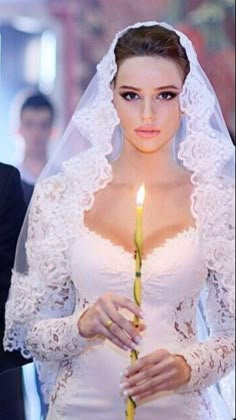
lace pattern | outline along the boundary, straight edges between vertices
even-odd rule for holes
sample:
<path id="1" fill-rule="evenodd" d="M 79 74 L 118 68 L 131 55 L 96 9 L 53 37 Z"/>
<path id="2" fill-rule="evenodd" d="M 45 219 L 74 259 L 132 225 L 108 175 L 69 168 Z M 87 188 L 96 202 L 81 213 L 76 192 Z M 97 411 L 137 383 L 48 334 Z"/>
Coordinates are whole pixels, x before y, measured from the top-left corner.
<path id="1" fill-rule="evenodd" d="M 194 324 L 194 319 L 192 316 L 193 311 L 197 306 L 197 298 L 193 299 L 194 298 L 186 298 L 176 306 L 172 321 L 174 324 L 174 328 L 176 332 L 177 340 L 180 342 L 188 342 L 189 345 L 191 342 L 196 340 L 197 330 Z"/>
<path id="2" fill-rule="evenodd" d="M 234 318 L 234 314 L 230 312 L 227 302 L 227 298 L 228 290 L 220 285 L 215 273 L 209 272 L 207 283 L 208 289 L 206 307 L 206 317 L 210 332 L 210 339 L 204 342 L 190 346 L 182 353 L 192 370 L 191 379 L 189 383 L 183 390 L 199 390 L 209 386 L 217 382 L 231 371 L 235 363 Z"/>
<path id="3" fill-rule="evenodd" d="M 27 248 L 29 259 L 30 270 L 27 278 L 14 272 L 10 298 L 7 304 L 6 321 L 5 348 L 9 350 L 21 347 L 23 352 L 27 356 L 33 354 L 37 359 L 50 361 L 61 360 L 79 354 L 84 346 L 88 346 L 87 342 L 83 343 L 78 335 L 76 324 L 78 317 L 73 315 L 75 310 L 76 302 L 75 291 L 70 279 L 70 271 L 68 253 L 68 249 L 76 228 L 77 233 L 82 226 L 83 210 L 91 208 L 94 198 L 92 193 L 107 183 L 110 175 L 109 165 L 105 164 L 105 160 L 98 161 L 98 157 L 96 152 L 89 151 L 89 161 L 85 155 L 84 161 L 75 159 L 69 162 L 65 166 L 63 175 L 50 179 L 38 186 L 33 205 L 29 229 L 30 233 Z M 229 334 L 232 333 L 232 317 L 228 305 L 228 289 L 219 276 L 209 278 L 208 317 L 210 323 L 214 322 L 213 332 L 218 334 L 207 342 L 188 349 L 184 352 L 184 356 L 192 369 L 192 378 L 188 388 L 197 390 L 218 380 L 232 368 L 233 362 L 233 344 Z M 180 326 L 180 319 L 177 315 L 175 323 L 180 337 L 190 333 L 191 325 Z M 228 248 L 224 254 L 228 261 Z M 198 217 L 198 222 L 201 227 L 202 219 Z M 211 248 L 215 246 L 211 238 Z M 220 328 L 215 321 L 221 322 Z M 68 214 L 70 214 L 70 223 L 68 223 Z M 224 261 L 220 263 L 225 267 Z"/>
<path id="4" fill-rule="evenodd" d="M 37 360 L 50 362 L 56 373 L 60 361 L 78 354 L 91 345 L 101 340 L 87 340 L 78 335 L 77 321 L 89 304 L 84 296 L 79 295 L 77 302 L 74 287 L 70 278 L 70 261 L 68 255 L 69 246 L 75 232 L 74 228 L 81 223 L 81 210 L 92 205 L 93 201 L 93 195 L 91 191 L 104 187 L 109 174 L 109 166 L 104 157 L 99 160 L 98 154 L 88 151 L 84 160 L 74 159 L 65 165 L 64 174 L 53 177 L 38 185 L 34 196 L 32 210 L 30 216 L 27 250 L 29 269 L 28 275 L 24 275 L 14 272 L 13 275 L 10 296 L 6 306 L 6 329 L 4 339 L 5 350 L 12 351 L 19 348 L 25 357 L 33 356 Z M 40 364 L 41 381 L 46 383 L 44 390 L 48 392 L 48 379 L 52 386 L 53 380 L 48 373 L 47 364 Z M 80 176 L 85 170 L 88 176 Z M 90 157 L 91 166 L 87 165 L 87 161 Z M 68 223 L 68 214 L 70 214 L 70 223 Z"/>
<path id="5" fill-rule="evenodd" d="M 112 178 L 112 171 L 106 157 L 111 151 L 111 138 L 119 120 L 111 102 L 111 94 L 110 83 L 115 73 L 114 48 L 121 33 L 114 39 L 111 48 L 98 67 L 98 91 L 89 107 L 85 106 L 74 115 L 73 122 L 80 131 L 91 143 L 92 147 L 64 164 L 62 173 L 38 184 L 35 192 L 29 222 L 29 232 L 27 243 L 28 273 L 22 274 L 14 271 L 10 295 L 6 308 L 6 330 L 4 340 L 5 349 L 10 351 L 20 348 L 24 355 L 29 357 L 31 353 L 38 359 L 48 361 L 43 366 L 54 366 L 55 378 L 46 375 L 46 382 L 52 384 L 56 377 L 57 368 L 53 359 L 62 360 L 80 353 L 88 344 L 81 341 L 76 328 L 76 316 L 82 308 L 85 296 L 79 296 L 81 305 L 77 305 L 74 287 L 70 278 L 70 268 L 69 247 L 74 238 L 75 231 L 79 233 L 83 222 L 83 213 L 92 207 L 95 192 L 105 187 Z M 221 176 L 222 170 L 233 158 L 234 150 L 225 141 L 222 134 L 211 126 L 211 117 L 216 105 L 210 91 L 205 86 L 199 70 L 195 71 L 198 65 L 195 52 L 190 41 L 180 33 L 181 43 L 186 49 L 193 71 L 188 76 L 181 97 L 181 107 L 186 116 L 187 124 L 186 140 L 181 143 L 178 156 L 188 170 L 192 172 L 192 181 L 195 187 L 195 192 L 192 198 L 192 207 L 203 248 L 206 267 L 215 274 L 208 279 L 208 319 L 211 326 L 212 336 L 207 342 L 191 346 L 183 353 L 192 370 L 192 376 L 187 390 L 198 390 L 218 380 L 229 371 L 233 364 L 232 323 L 232 315 L 234 311 L 234 227 L 235 229 L 233 186 Z M 192 325 L 186 325 L 181 331 L 179 316 L 175 326 L 183 336 L 191 332 Z M 144 25 L 140 23 L 132 27 L 138 27 Z M 151 26 L 157 22 L 148 22 Z"/>

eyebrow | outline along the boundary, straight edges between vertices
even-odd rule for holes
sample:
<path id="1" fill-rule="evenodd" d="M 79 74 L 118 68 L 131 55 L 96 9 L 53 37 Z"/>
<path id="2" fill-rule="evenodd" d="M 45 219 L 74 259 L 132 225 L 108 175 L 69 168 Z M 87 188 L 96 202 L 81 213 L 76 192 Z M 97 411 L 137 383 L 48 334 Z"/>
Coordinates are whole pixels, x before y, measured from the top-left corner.
<path id="1" fill-rule="evenodd" d="M 174 85 L 165 85 L 167 86 L 163 86 L 156 88 L 155 87 L 155 91 L 171 89 L 175 90 L 179 90 L 182 89 Z M 139 92 L 143 89 L 136 88 L 131 86 L 124 86 L 126 85 L 122 86 L 121 85 L 120 89 L 126 89 L 133 90 Z"/>

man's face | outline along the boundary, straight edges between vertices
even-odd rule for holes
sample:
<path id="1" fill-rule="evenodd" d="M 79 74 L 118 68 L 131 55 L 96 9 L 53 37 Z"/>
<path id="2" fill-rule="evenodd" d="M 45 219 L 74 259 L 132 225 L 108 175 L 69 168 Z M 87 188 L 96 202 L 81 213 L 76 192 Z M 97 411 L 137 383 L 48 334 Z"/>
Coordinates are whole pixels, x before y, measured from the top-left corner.
<path id="1" fill-rule="evenodd" d="M 51 135 L 52 127 L 51 113 L 47 108 L 37 109 L 32 108 L 28 108 L 23 111 L 21 117 L 20 133 L 24 139 L 25 143 L 26 150 L 31 153 L 38 155 L 46 152 L 47 146 Z"/>

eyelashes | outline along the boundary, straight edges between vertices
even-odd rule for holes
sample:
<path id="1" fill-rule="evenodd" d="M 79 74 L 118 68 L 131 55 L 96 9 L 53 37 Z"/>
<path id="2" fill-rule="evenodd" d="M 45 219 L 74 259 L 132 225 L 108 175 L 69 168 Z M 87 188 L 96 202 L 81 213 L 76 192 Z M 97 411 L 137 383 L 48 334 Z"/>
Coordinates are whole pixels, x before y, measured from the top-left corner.
<path id="1" fill-rule="evenodd" d="M 136 101 L 141 99 L 141 97 L 140 95 L 136 93 L 131 91 L 126 91 L 128 92 L 120 93 L 120 96 L 127 101 L 131 102 L 132 101 Z M 178 95 L 179 94 L 174 92 L 168 91 L 164 91 L 157 95 L 156 99 L 165 100 L 165 101 L 169 101 L 177 97 Z"/>
<path id="2" fill-rule="evenodd" d="M 120 96 L 126 100 L 128 101 L 137 100 L 140 98 L 139 95 L 133 92 L 123 92 L 125 93 L 121 93 Z"/>
<path id="3" fill-rule="evenodd" d="M 160 97 L 160 98 L 165 100 L 169 100 L 173 99 L 177 97 L 177 93 L 171 92 L 163 92 L 159 95 L 157 96 Z"/>

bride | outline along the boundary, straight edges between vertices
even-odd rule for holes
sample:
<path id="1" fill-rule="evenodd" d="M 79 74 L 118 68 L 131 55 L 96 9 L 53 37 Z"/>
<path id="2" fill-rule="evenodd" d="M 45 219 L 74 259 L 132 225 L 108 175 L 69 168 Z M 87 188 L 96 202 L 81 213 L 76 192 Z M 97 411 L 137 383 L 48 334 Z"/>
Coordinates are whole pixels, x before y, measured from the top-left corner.
<path id="1" fill-rule="evenodd" d="M 37 364 L 50 406 L 48 416 L 49 420 L 120 420 L 125 418 L 126 399 L 132 397 L 137 406 L 135 419 L 140 420 L 226 420 L 232 418 L 214 386 L 232 370 L 234 362 L 233 287 L 234 254 L 233 223 L 233 177 L 234 151 L 214 91 L 199 64 L 190 40 L 166 24 L 147 22 L 137 24 L 117 34 L 108 52 L 97 67 L 97 73 L 85 93 L 60 144 L 59 149 L 38 183 L 19 243 L 11 289 L 6 309 L 5 349 L 10 351 L 19 347 L 26 358 L 32 356 Z M 143 296 L 141 309 L 133 301 L 135 198 L 138 187 L 144 183 L 146 188 L 143 231 L 144 237 L 142 279 Z M 202 319 L 198 311 L 199 295 L 205 291 L 205 314 L 211 335 L 201 342 L 197 332 Z M 130 349 L 139 350 L 139 360 L 130 367 Z M 134 315 L 142 317 L 142 326 L 137 330 L 130 321 Z"/>

